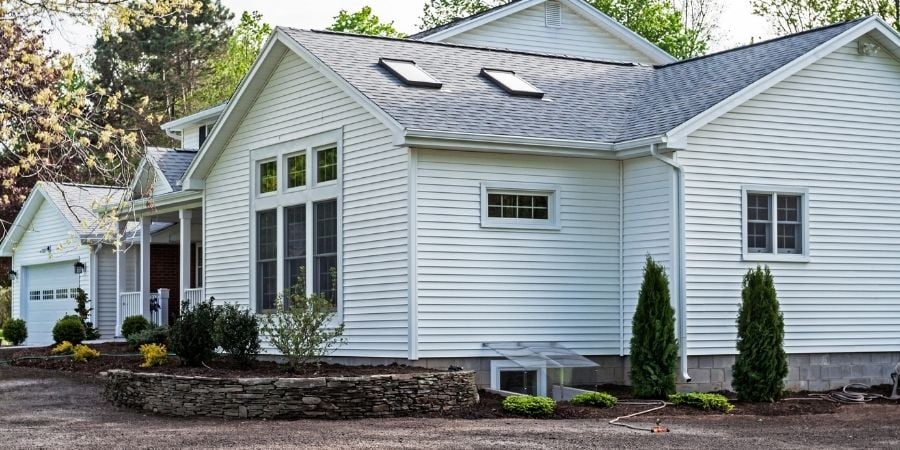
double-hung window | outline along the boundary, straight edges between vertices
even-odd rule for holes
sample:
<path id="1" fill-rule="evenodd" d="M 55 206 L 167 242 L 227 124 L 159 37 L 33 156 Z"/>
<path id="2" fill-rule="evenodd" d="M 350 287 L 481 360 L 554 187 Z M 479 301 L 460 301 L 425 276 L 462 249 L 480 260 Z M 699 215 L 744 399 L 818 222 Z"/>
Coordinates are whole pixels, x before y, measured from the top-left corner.
<path id="1" fill-rule="evenodd" d="M 271 311 L 279 307 L 278 299 L 294 294 L 319 294 L 328 297 L 340 315 L 340 250 L 341 246 L 340 223 L 340 132 L 336 131 L 273 145 L 251 152 L 251 157 L 256 167 L 256 194 L 254 198 L 256 245 L 256 261 L 255 286 L 257 310 L 261 312 Z"/>
<path id="2" fill-rule="evenodd" d="M 808 255 L 808 231 L 807 192 L 803 190 L 784 188 L 749 187 L 744 189 L 744 259 L 759 260 L 781 255 L 778 259 L 798 259 Z"/>

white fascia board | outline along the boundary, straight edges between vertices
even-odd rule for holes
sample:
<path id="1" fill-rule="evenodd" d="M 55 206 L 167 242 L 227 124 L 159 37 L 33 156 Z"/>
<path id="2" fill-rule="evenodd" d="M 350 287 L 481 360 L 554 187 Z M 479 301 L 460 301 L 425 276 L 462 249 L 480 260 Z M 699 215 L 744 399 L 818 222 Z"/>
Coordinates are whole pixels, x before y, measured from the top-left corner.
<path id="1" fill-rule="evenodd" d="M 900 49 L 900 39 L 895 31 L 885 31 L 890 28 L 883 20 L 873 16 L 800 57 L 767 75 L 759 80 L 671 130 L 666 135 L 669 142 L 674 143 L 686 143 L 688 136 L 704 126 L 763 92 L 851 42 L 876 29 L 891 39 Z"/>
<path id="2" fill-rule="evenodd" d="M 541 154 L 561 156 L 575 156 L 601 158 L 615 158 L 612 144 L 589 141 L 564 140 L 543 138 L 465 133 L 461 133 L 429 130 L 406 130 L 405 134 L 395 141 L 396 145 L 409 147 L 422 148 L 509 153 L 534 154 Z"/>
<path id="3" fill-rule="evenodd" d="M 40 189 L 40 185 L 36 185 L 26 200 L 0 244 L 0 256 L 5 257 L 13 257 L 15 244 L 19 242 L 36 214 L 39 208 L 44 202 L 48 201 Z"/>
<path id="4" fill-rule="evenodd" d="M 424 37 L 418 40 L 425 42 L 441 42 L 452 37 L 494 21 L 545 2 L 547 0 L 525 0 L 507 6 L 498 8 L 475 19 L 469 20 L 436 33 Z"/>
<path id="5" fill-rule="evenodd" d="M 274 32 L 268 39 L 247 75 L 241 81 L 231 99 L 226 103 L 219 119 L 213 127 L 206 140 L 200 148 L 197 155 L 182 177 L 182 188 L 194 188 L 198 181 L 202 184 L 202 180 L 194 180 L 199 167 L 211 156 L 207 155 L 209 148 L 216 146 L 221 147 L 220 142 L 226 122 L 232 121 L 231 117 L 237 106 L 253 99 L 247 99 L 249 86 L 260 76 L 268 77 L 274 70 L 274 64 L 270 64 L 265 74 L 261 74 L 262 68 L 270 57 L 280 60 L 284 54 L 271 55 L 278 41 Z M 218 155 L 213 155 L 212 159 L 218 159 Z M 233 119 L 239 121 L 242 117 Z M 213 163 L 205 164 L 211 167 Z M 254 100 L 257 95 L 252 95 Z M 201 177 L 205 178 L 206 174 Z"/>
<path id="6" fill-rule="evenodd" d="M 558 0 L 577 12 L 583 17 L 603 29 L 609 32 L 629 45 L 647 56 L 656 64 L 666 64 L 678 61 L 677 59 L 635 32 L 610 17 L 593 6 L 581 0 Z"/>
<path id="7" fill-rule="evenodd" d="M 354 86 L 302 45 L 278 28 L 276 31 L 277 37 L 287 47 L 315 69 L 331 82 L 337 86 L 352 99 L 380 121 L 390 130 L 395 133 L 402 131 L 403 127 L 397 120 L 377 105 Z"/>
<path id="8" fill-rule="evenodd" d="M 119 215 L 120 218 L 134 218 L 149 213 L 153 215 L 169 212 L 171 210 L 182 208 L 186 205 L 202 202 L 202 191 L 190 190 L 192 191 L 181 191 L 165 194 L 149 199 L 140 199 L 132 201 L 130 207 L 124 212 Z"/>
<path id="9" fill-rule="evenodd" d="M 196 124 L 202 124 L 214 118 L 218 118 L 226 108 L 227 104 L 222 104 L 217 106 L 205 109 L 193 114 L 165 123 L 159 127 L 163 130 L 183 130 L 187 125 Z"/>

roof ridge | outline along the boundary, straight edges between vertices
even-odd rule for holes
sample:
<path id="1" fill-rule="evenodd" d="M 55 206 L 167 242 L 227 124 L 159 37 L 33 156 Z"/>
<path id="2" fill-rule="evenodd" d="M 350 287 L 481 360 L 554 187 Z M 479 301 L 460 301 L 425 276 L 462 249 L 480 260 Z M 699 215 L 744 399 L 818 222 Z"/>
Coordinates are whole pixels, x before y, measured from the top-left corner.
<path id="1" fill-rule="evenodd" d="M 456 17 L 445 23 L 423 30 L 411 35 L 407 36 L 407 39 L 416 40 L 422 37 L 425 37 L 453 27 L 458 24 L 476 19 L 495 11 L 523 1 L 524 0 L 512 0 L 486 9 L 480 12 L 463 17 Z"/>
<path id="2" fill-rule="evenodd" d="M 304 29 L 281 26 L 275 27 L 296 32 L 324 34 L 346 37 L 388 41 L 422 45 L 475 50 L 508 54 L 533 56 L 561 60 L 586 62 L 591 63 L 630 67 L 653 67 L 653 66 L 634 62 L 601 60 L 581 57 L 532 52 L 517 50 L 475 46 L 460 44 L 441 42 L 429 42 L 400 38 L 396 38 L 380 36 L 373 36 L 325 30 Z"/>
<path id="3" fill-rule="evenodd" d="M 872 17 L 874 17 L 870 15 L 846 21 L 814 28 L 791 34 L 780 36 L 765 40 L 727 49 L 716 52 L 681 60 L 666 64 L 653 66 L 656 68 L 664 68 L 691 62 L 742 50 L 781 41 L 787 39 L 801 36 L 830 29 L 853 23 L 862 22 Z"/>

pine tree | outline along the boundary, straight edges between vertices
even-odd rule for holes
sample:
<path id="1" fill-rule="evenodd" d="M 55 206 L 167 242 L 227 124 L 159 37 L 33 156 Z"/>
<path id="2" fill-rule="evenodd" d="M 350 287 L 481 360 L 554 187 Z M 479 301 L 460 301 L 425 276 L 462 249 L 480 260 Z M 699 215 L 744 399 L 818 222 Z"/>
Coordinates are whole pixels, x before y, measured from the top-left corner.
<path id="1" fill-rule="evenodd" d="M 741 400 L 754 402 L 775 401 L 782 397 L 784 388 L 784 378 L 788 372 L 787 357 L 783 347 L 784 333 L 783 315 L 780 311 L 773 278 L 768 267 L 764 269 L 758 267 L 749 271 L 744 278 L 742 286 L 742 301 L 737 318 L 738 336 L 737 345 L 738 353 L 733 370 L 733 378 L 732 385 Z"/>
<path id="2" fill-rule="evenodd" d="M 640 289 L 637 307 L 633 318 L 630 360 L 631 364 L 630 375 L 634 393 L 637 397 L 652 398 L 663 398 L 675 392 L 677 353 L 677 343 L 675 335 L 675 315 L 670 301 L 669 284 L 665 269 L 648 255 L 644 271 L 644 278 Z"/>

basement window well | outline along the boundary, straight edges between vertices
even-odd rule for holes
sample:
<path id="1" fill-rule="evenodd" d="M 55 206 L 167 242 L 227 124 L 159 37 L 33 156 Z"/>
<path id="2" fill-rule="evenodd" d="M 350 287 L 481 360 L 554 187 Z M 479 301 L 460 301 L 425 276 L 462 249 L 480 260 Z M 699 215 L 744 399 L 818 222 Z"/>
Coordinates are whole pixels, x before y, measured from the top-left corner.
<path id="1" fill-rule="evenodd" d="M 548 396 L 558 399 L 569 398 L 574 391 L 567 382 L 573 380 L 573 369 L 587 369 L 592 370 L 599 365 L 557 342 L 494 342 L 482 344 L 484 348 L 492 350 L 505 359 L 491 360 L 491 389 L 495 390 L 522 394 Z"/>
<path id="2" fill-rule="evenodd" d="M 495 69 L 483 68 L 481 72 L 482 76 L 490 80 L 511 95 L 541 98 L 545 95 L 540 89 L 518 76 L 514 71 Z"/>
<path id="3" fill-rule="evenodd" d="M 419 67 L 414 61 L 397 59 L 379 58 L 379 65 L 383 67 L 407 85 L 411 86 L 437 88 L 441 88 L 442 83 Z"/>

